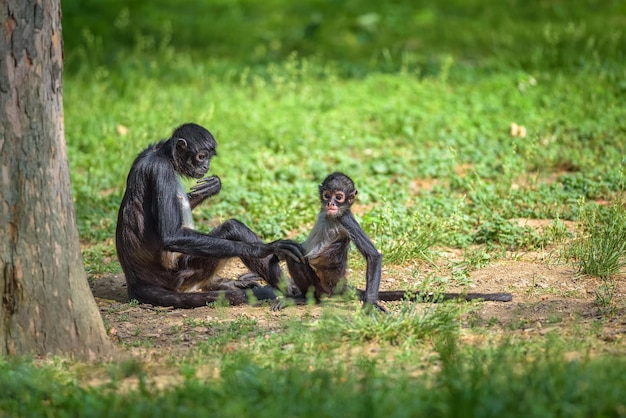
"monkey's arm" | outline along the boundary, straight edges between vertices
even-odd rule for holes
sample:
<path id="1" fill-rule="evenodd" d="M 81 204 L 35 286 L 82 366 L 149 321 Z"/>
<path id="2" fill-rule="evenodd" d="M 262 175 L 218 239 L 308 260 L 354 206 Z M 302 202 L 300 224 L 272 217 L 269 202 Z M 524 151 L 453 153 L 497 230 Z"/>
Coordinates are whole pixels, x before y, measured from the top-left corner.
<path id="1" fill-rule="evenodd" d="M 269 243 L 259 243 L 239 241 L 213 237 L 195 230 L 186 228 L 181 228 L 180 232 L 176 234 L 163 239 L 163 248 L 168 251 L 179 252 L 188 255 L 211 258 L 228 258 L 235 257 L 264 258 L 270 255 L 275 254 L 284 258 L 289 257 L 300 263 L 304 262 L 304 256 L 298 244 L 289 240 L 279 240 Z"/>
<path id="2" fill-rule="evenodd" d="M 380 283 L 381 279 L 382 261 L 382 255 L 378 251 L 350 212 L 349 212 L 340 219 L 340 223 L 348 230 L 351 239 L 359 251 L 366 259 L 366 288 L 363 296 L 363 301 L 377 306 Z"/>
<path id="3" fill-rule="evenodd" d="M 196 185 L 192 186 L 190 191 L 187 195 L 189 200 L 191 209 L 193 209 L 201 203 L 207 198 L 219 193 L 221 189 L 221 182 L 218 176 L 208 176 L 210 177 L 203 178 L 197 181 Z"/>

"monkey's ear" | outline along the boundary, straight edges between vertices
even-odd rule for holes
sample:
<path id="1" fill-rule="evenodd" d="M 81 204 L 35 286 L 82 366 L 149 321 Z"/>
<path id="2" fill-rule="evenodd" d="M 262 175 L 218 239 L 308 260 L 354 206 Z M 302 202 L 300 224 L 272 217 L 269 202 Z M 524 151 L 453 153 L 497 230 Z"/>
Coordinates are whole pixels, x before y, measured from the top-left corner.
<path id="1" fill-rule="evenodd" d="M 350 204 L 354 201 L 356 196 L 358 192 L 356 189 L 353 192 L 348 195 L 347 199 Z"/>
<path id="2" fill-rule="evenodd" d="M 176 141 L 176 146 L 177 150 L 183 150 L 187 148 L 187 144 L 188 145 L 186 140 L 182 138 L 178 138 Z"/>

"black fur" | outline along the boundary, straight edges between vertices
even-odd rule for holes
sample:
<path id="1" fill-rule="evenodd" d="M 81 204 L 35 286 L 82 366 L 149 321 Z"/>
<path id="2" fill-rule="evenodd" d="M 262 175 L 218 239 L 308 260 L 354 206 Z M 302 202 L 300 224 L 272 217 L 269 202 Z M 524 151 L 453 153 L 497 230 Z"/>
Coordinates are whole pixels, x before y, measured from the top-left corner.
<path id="1" fill-rule="evenodd" d="M 246 291 L 220 282 L 217 275 L 225 260 L 238 256 L 250 270 L 267 281 L 272 287 L 277 287 L 282 274 L 278 256 L 303 260 L 299 245 L 291 241 L 281 240 L 266 244 L 244 224 L 236 220 L 227 221 L 206 234 L 194 229 L 190 210 L 222 189 L 218 176 L 203 177 L 209 170 L 211 158 L 215 156 L 217 144 L 210 132 L 199 125 L 189 123 L 176 128 L 170 138 L 150 146 L 138 155 L 132 166 L 127 179 L 127 187 L 119 210 L 116 237 L 117 254 L 127 281 L 129 298 L 153 305 L 185 308 L 198 307 L 225 297 L 231 304 L 247 303 Z M 183 187 L 178 176 L 200 179 L 188 194 Z M 252 288 L 252 293 L 263 298 L 274 298 L 273 292 Z"/>

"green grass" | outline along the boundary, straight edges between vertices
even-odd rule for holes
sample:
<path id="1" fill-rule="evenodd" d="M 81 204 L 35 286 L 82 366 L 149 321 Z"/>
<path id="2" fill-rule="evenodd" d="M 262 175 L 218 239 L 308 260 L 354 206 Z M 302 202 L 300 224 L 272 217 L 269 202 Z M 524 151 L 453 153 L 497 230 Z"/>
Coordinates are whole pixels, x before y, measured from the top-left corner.
<path id="1" fill-rule="evenodd" d="M 196 225 L 204 231 L 233 216 L 248 224 L 267 241 L 288 236 L 302 239 L 315 221 L 318 183 L 336 169 L 350 174 L 359 190 L 355 215 L 383 253 L 385 267 L 437 259 L 440 248 L 457 248 L 464 259 L 450 263 L 452 278 L 466 284 L 469 270 L 486 266 L 511 251 L 524 252 L 562 244 L 580 271 L 605 278 L 595 304 L 614 308 L 616 301 L 612 280 L 623 267 L 623 202 L 626 141 L 625 2 L 617 1 L 524 2 L 471 0 L 378 2 L 372 1 L 175 1 L 63 0 L 65 128 L 73 192 L 88 276 L 119 272 L 113 241 L 117 210 L 133 158 L 150 143 L 168 136 L 175 126 L 192 120 L 207 127 L 218 139 L 218 154 L 210 170 L 222 178 L 223 191 L 196 211 Z M 598 348 L 600 334 L 543 335 L 536 339 L 498 333 L 498 318 L 483 333 L 486 343 L 467 342 L 464 324 L 472 320 L 472 305 L 445 304 L 431 309 L 404 304 L 387 317 L 359 311 L 355 302 L 345 302 L 340 309 L 325 310 L 321 318 L 305 313 L 295 320 L 277 316 L 270 326 L 245 318 L 226 323 L 206 319 L 195 325 L 210 329 L 209 337 L 187 354 L 166 357 L 166 371 L 184 379 L 164 389 L 155 388 L 156 366 L 144 357 L 86 365 L 68 360 L 37 361 L 0 359 L 0 415 L 15 416 L 256 416 L 626 416 L 623 349 Z M 139 335 L 120 349 L 158 352 L 152 341 Z M 517 219 L 548 219 L 551 225 L 541 231 L 525 227 Z M 562 223 L 573 219 L 586 227 L 573 236 Z M 511 135 L 511 123 L 526 127 L 526 137 Z M 88 369 L 102 378 L 95 387 L 88 385 Z M 414 270 L 415 279 L 436 275 Z M 519 318 L 519 329 L 529 326 L 525 318 Z M 196 371 L 209 369 L 210 379 Z M 441 286 L 451 279 L 437 276 Z"/>
<path id="2" fill-rule="evenodd" d="M 622 201 L 618 201 L 607 208 L 597 207 L 585 207 L 581 215 L 582 229 L 580 236 L 570 248 L 570 257 L 574 258 L 581 273 L 607 279 L 623 272 L 626 265 L 626 210 Z"/>
<path id="3" fill-rule="evenodd" d="M 439 314 L 426 315 L 440 323 L 425 334 L 404 340 L 401 350 L 392 351 L 397 341 L 381 338 L 378 345 L 364 347 L 362 335 L 332 329 L 337 323 L 333 317 L 323 318 L 311 324 L 294 323 L 280 333 L 249 335 L 254 326 L 241 335 L 235 330 L 207 341 L 207 355 L 199 347 L 190 357 L 175 362 L 183 378 L 176 384 L 159 388 L 158 381 L 151 378 L 150 366 L 132 359 L 106 367 L 95 365 L 88 371 L 79 365 L 68 371 L 68 365 L 62 362 L 49 362 L 43 365 L 27 361 L 0 360 L 0 410 L 7 416 L 124 416 L 143 417 L 213 415 L 228 417 L 270 417 L 280 415 L 310 417 L 354 417 L 374 415 L 397 416 L 511 416 L 515 417 L 578 416 L 624 416 L 623 375 L 626 370 L 624 358 L 589 355 L 590 346 L 580 340 L 567 340 L 549 334 L 540 342 L 532 345 L 516 340 L 478 346 L 462 344 L 458 336 L 458 318 L 449 307 L 443 306 Z M 213 368 L 217 363 L 219 374 L 213 377 L 201 377 L 199 370 Z M 219 348 L 238 341 L 242 343 L 237 350 Z M 104 382 L 96 387 L 84 384 L 98 377 Z M 415 314 L 405 312 L 398 317 L 408 320 Z M 388 333 L 382 326 L 375 334 L 384 337 Z"/>
<path id="4" fill-rule="evenodd" d="M 566 252 L 567 257 L 574 261 L 580 274 L 598 277 L 603 281 L 596 291 L 596 305 L 606 312 L 613 314 L 617 308 L 616 277 L 626 272 L 626 210 L 622 197 L 607 207 L 599 206 L 584 207 L 581 212 L 581 227 L 578 235 Z"/>
<path id="5" fill-rule="evenodd" d="M 199 213 L 209 220 L 234 216 L 256 224 L 258 232 L 269 239 L 282 236 L 314 220 L 316 185 L 331 170 L 344 170 L 354 178 L 360 193 L 358 202 L 367 205 L 390 201 L 395 211 L 425 213 L 453 219 L 458 229 L 445 243 L 461 245 L 471 241 L 482 223 L 515 217 L 576 219 L 576 201 L 581 195 L 593 199 L 608 198 L 618 190 L 624 151 L 623 124 L 612 84 L 594 81 L 595 103 L 572 103 L 589 80 L 581 76 L 548 80 L 530 97 L 519 93 L 511 76 L 494 76 L 471 84 L 442 82 L 438 79 L 420 79 L 411 75 L 373 74 L 364 79 L 320 78 L 307 72 L 308 62 L 297 60 L 272 67 L 269 80 L 260 76 L 237 83 L 212 75 L 190 74 L 186 82 L 171 83 L 149 78 L 136 80 L 136 89 L 123 95 L 110 81 L 103 81 L 102 92 L 85 99 L 84 93 L 94 81 L 80 78 L 66 83 L 65 94 L 67 134 L 80 231 L 85 238 L 99 240 L 112 234 L 125 176 L 134 156 L 149 143 L 167 136 L 180 121 L 194 120 L 209 127 L 217 137 L 219 152 L 211 170 L 222 177 L 224 192 Z M 523 140 L 507 135 L 510 120 L 524 121 L 531 133 Z M 439 182 L 433 190 L 422 190 L 411 185 L 419 179 Z M 588 133 L 579 133 L 582 114 L 586 123 L 595 123 Z M 559 132 L 554 121 L 572 127 Z M 129 129 L 126 135 L 118 134 L 118 124 Z M 460 167 L 469 167 L 466 173 L 456 174 Z M 561 176 L 555 181 L 546 181 L 555 173 Z M 518 106 L 535 109 L 529 113 Z M 407 222 L 408 227 L 415 228 L 415 222 Z"/>

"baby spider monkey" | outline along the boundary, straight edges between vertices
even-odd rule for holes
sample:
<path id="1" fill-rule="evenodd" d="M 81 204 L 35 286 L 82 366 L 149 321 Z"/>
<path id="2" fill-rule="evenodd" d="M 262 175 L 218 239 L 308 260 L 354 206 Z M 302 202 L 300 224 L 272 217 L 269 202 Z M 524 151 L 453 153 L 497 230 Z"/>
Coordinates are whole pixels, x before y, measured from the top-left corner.
<path id="1" fill-rule="evenodd" d="M 381 278 L 382 256 L 351 213 L 351 207 L 357 195 L 357 191 L 352 180 L 344 173 L 336 172 L 326 177 L 319 187 L 321 208 L 316 221 L 309 235 L 302 245 L 304 254 L 309 263 L 300 263 L 289 258 L 286 259 L 288 270 L 294 283 L 301 293 L 295 302 L 300 303 L 306 300 L 306 295 L 311 288 L 315 299 L 319 303 L 323 295 L 329 296 L 344 291 L 349 247 L 351 241 L 366 260 L 366 290 L 356 289 L 357 294 L 364 303 L 385 311 L 378 301 L 397 301 L 402 299 L 437 301 L 451 299 L 461 299 L 470 300 L 477 299 L 506 302 L 512 299 L 511 293 L 496 293 L 492 294 L 472 293 L 465 294 L 457 293 L 446 293 L 439 295 L 421 295 L 417 292 L 395 291 L 387 291 L 379 292 Z"/>

